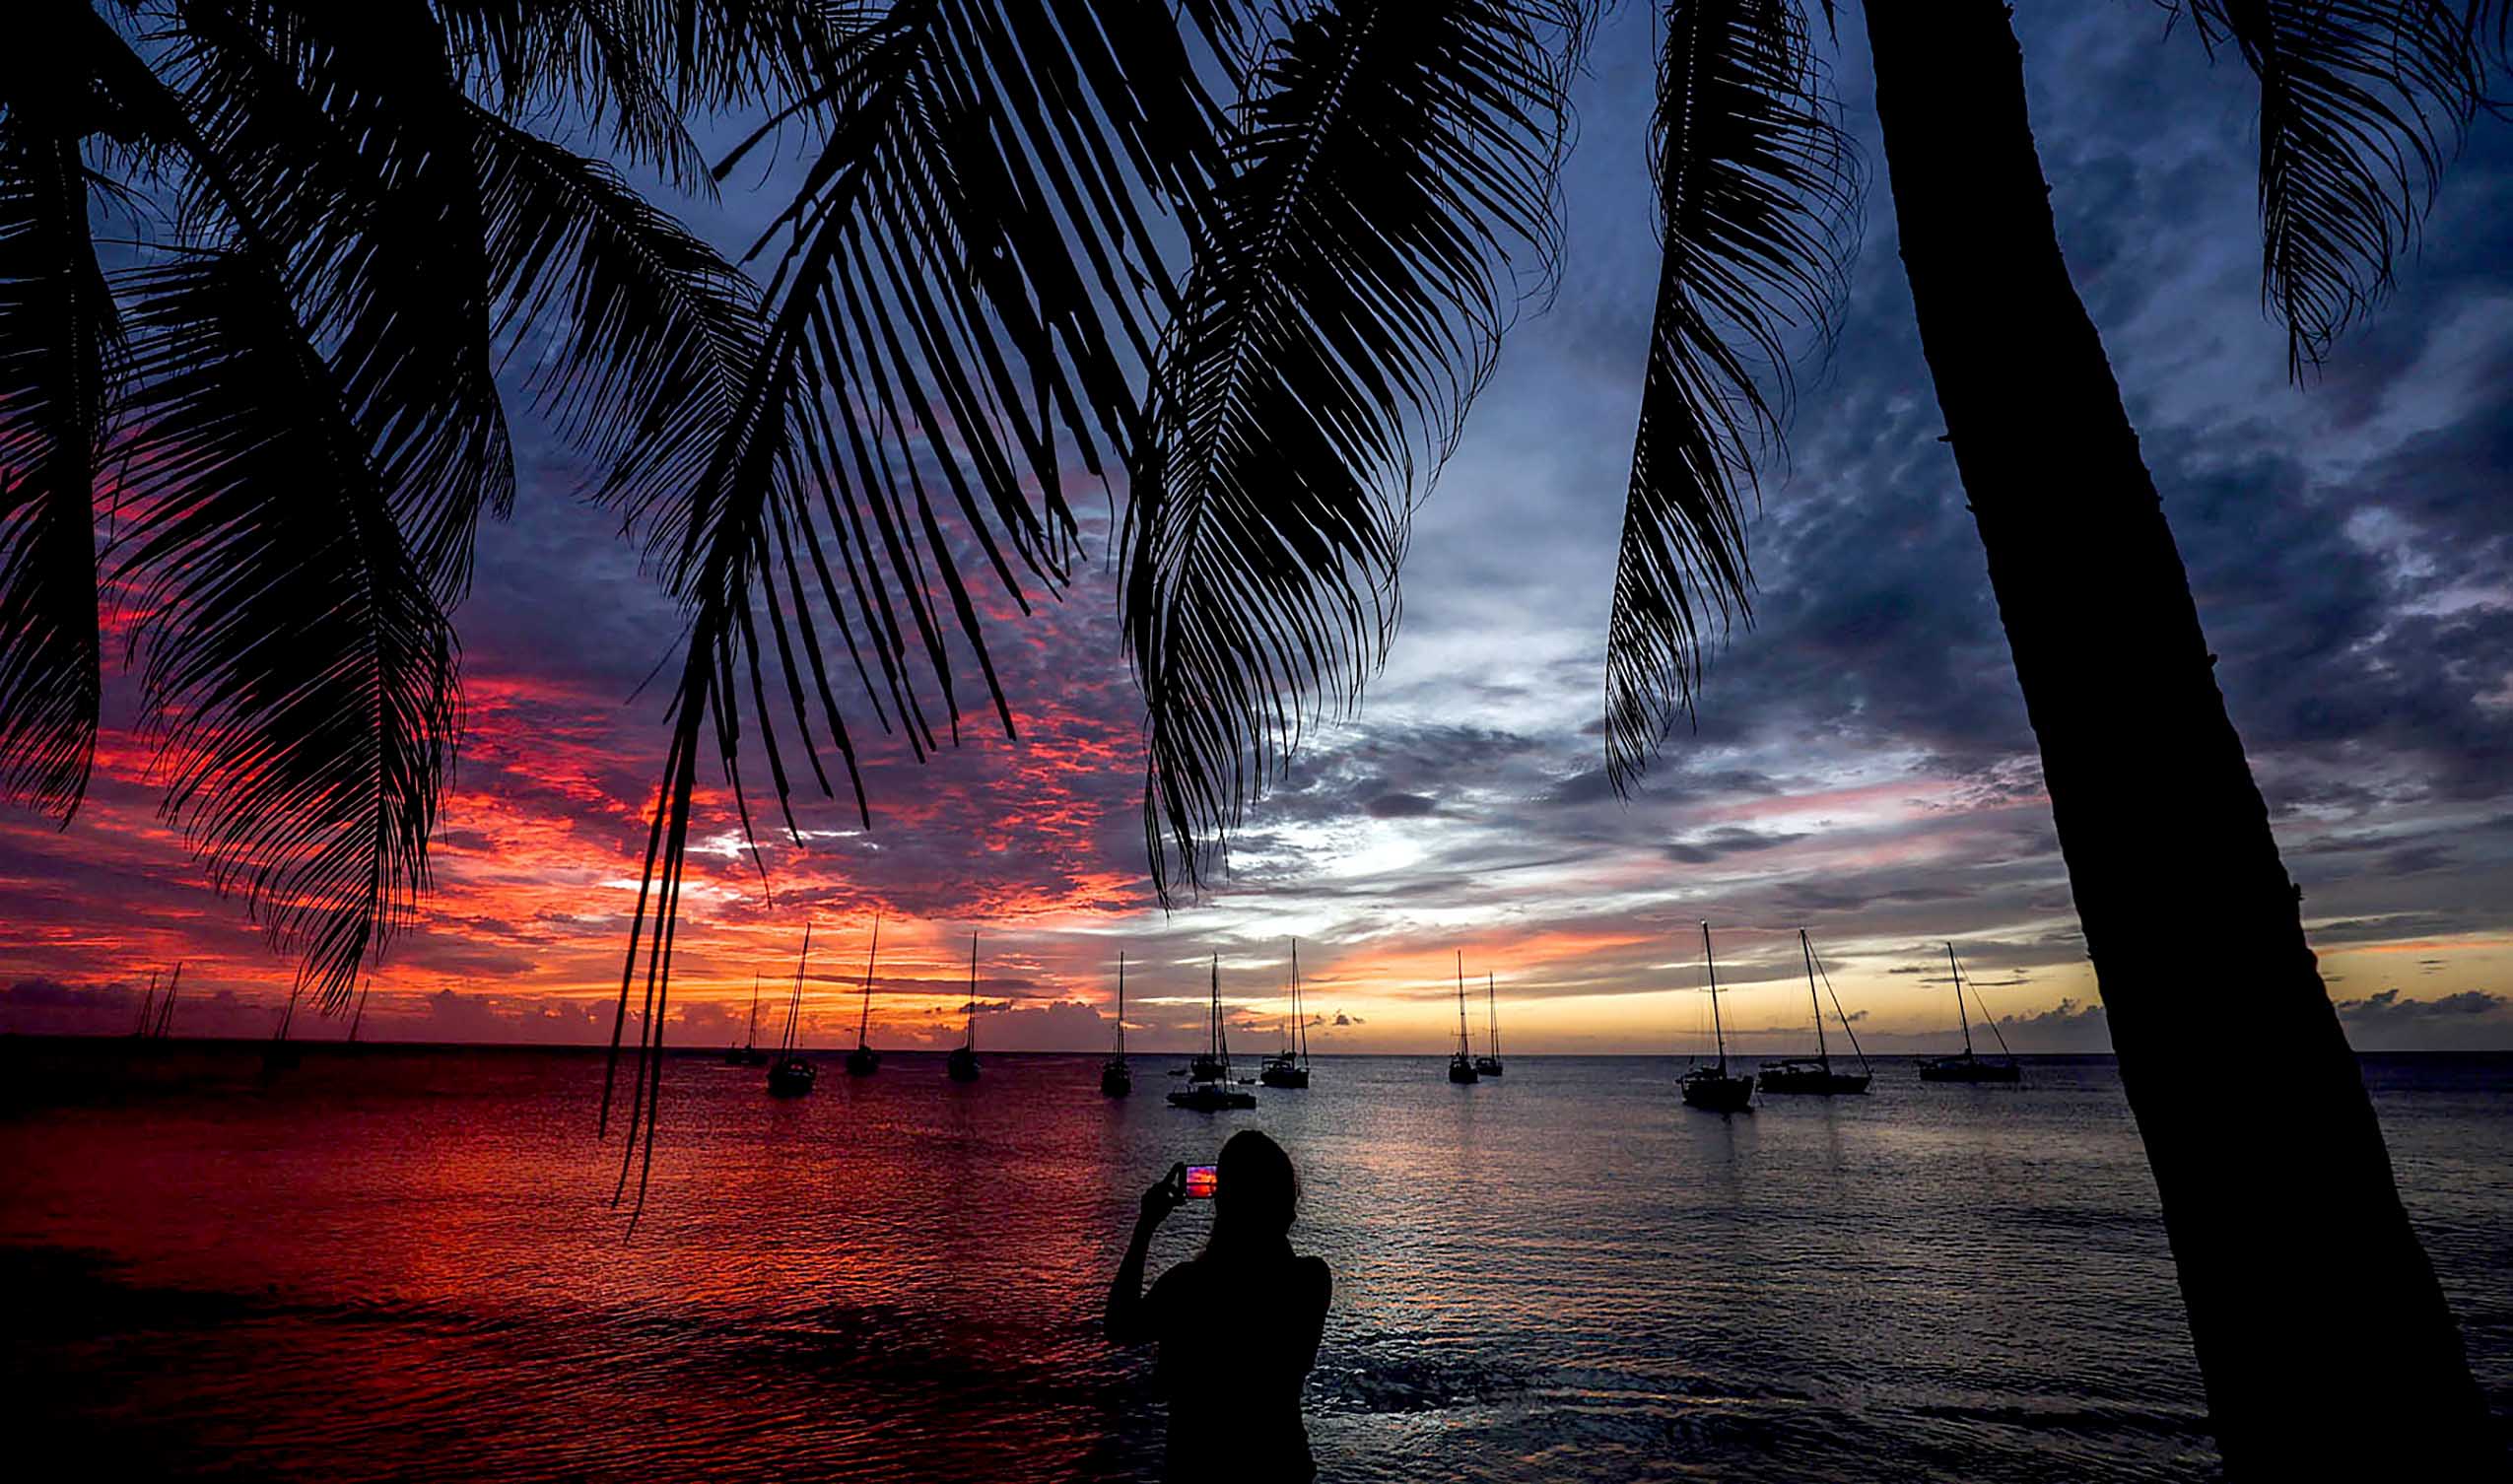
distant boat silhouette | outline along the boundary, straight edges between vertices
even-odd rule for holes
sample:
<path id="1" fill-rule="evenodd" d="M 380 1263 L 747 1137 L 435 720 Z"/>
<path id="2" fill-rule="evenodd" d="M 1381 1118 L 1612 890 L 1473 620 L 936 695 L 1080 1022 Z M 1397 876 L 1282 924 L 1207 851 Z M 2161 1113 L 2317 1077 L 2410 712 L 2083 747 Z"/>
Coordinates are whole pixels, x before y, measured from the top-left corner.
<path id="1" fill-rule="evenodd" d="M 951 1051 L 946 1064 L 947 1075 L 953 1081 L 967 1083 L 978 1081 L 980 1068 L 975 1049 L 975 1022 L 978 1000 L 977 955 L 978 932 L 973 928 L 971 946 L 969 992 L 966 1027 L 963 1046 Z"/>
<path id="2" fill-rule="evenodd" d="M 1732 1076 L 1728 1069 L 1709 927 L 1706 919 L 1701 926 L 1718 1055 L 1715 1067 L 1697 1067 L 1685 1073 L 1679 1081 L 1682 1100 L 1690 1106 L 1726 1113 L 1749 1109 L 1755 1079 L 1749 1075 Z"/>
<path id="3" fill-rule="evenodd" d="M 817 1066 L 800 1053 L 798 1045 L 800 1009 L 813 924 L 807 920 L 805 937 L 799 959 L 779 1055 L 767 1075 L 767 1088 L 772 1095 L 782 1098 L 802 1097 L 812 1092 L 816 1084 Z"/>
<path id="4" fill-rule="evenodd" d="M 1794 1058 L 1763 1063 L 1759 1070 L 1760 1085 L 1765 1094 L 1858 1094 L 1868 1092 L 1873 1075 L 1835 995 L 1835 1010 L 1862 1063 L 1861 1073 L 1835 1072 L 1830 1062 L 1821 1016 L 1821 1002 L 1816 996 L 1817 969 L 1806 932 L 1799 930 L 1818 1040 L 1818 1054 L 1815 1059 Z"/>
<path id="5" fill-rule="evenodd" d="M 1305 1089 L 1311 1084 L 1306 1044 L 1306 1027 L 1297 958 L 1297 939 L 1292 942 L 1289 995 L 1289 1017 L 1285 1025 L 1284 1046 L 1280 1053 L 1265 1062 L 1259 1074 L 1259 1081 L 1270 1088 Z M 1293 1046 L 1297 1036 L 1297 1054 Z"/>
<path id="6" fill-rule="evenodd" d="M 1474 1069 L 1480 1077 L 1498 1077 L 1504 1075 L 1505 1068 L 1498 1051 L 1497 1009 L 1493 976 L 1487 972 L 1487 1029 L 1490 1054 L 1474 1058 Z"/>
<path id="7" fill-rule="evenodd" d="M 1462 978 L 1462 956 L 1460 950 L 1457 961 L 1457 980 L 1460 1033 L 1458 1047 L 1453 1054 L 1448 1070 L 1448 1080 L 1455 1084 L 1470 1084 L 1480 1081 L 1480 1075 L 1473 1061 L 1468 1039 L 1465 997 Z"/>
<path id="8" fill-rule="evenodd" d="M 134 1039 L 145 1041 L 160 1041 L 170 1037 L 171 1020 L 183 966 L 182 961 L 176 961 L 162 1000 L 157 996 L 158 971 L 152 971 L 148 990 L 142 1004 L 133 1035 Z"/>
<path id="9" fill-rule="evenodd" d="M 857 1046 L 849 1052 L 845 1065 L 849 1076 L 862 1077 L 878 1072 L 882 1054 L 868 1046 L 869 1012 L 877 955 L 880 915 L 877 910 L 868 954 L 859 1023 Z"/>
<path id="10" fill-rule="evenodd" d="M 1218 968 L 1216 955 L 1211 966 L 1207 1051 L 1195 1057 L 1189 1067 L 1189 1087 L 1169 1092 L 1166 1099 L 1172 1106 L 1206 1112 L 1255 1108 L 1256 1095 L 1234 1084 L 1227 1046 L 1226 1027 L 1218 998 Z"/>
<path id="11" fill-rule="evenodd" d="M 2020 1082 L 2020 1070 L 1996 1024 L 1983 1005 L 1985 1021 L 1990 1025 L 2005 1058 L 2004 1062 L 1984 1060 L 1975 1054 L 1964 1002 L 1964 982 L 1950 941 L 1945 948 L 1954 979 L 1959 1021 L 1965 1046 L 1962 1053 L 1924 1060 L 1918 1069 L 1921 1080 L 1928 1082 L 1979 1084 L 2004 1084 Z"/>
<path id="12" fill-rule="evenodd" d="M 279 1021 L 272 1040 L 265 1047 L 262 1058 L 262 1071 L 265 1076 L 296 1068 L 301 1062 L 300 1049 L 289 1041 L 294 1015 L 303 987 L 301 983 L 293 988 Z"/>
<path id="13" fill-rule="evenodd" d="M 1100 1088 L 1104 1095 L 1122 1098 L 1130 1095 L 1131 1083 L 1130 1065 L 1126 1056 L 1124 1034 L 1124 996 L 1125 955 L 1121 951 L 1119 973 L 1114 1049 L 1104 1062 L 1100 1079 Z"/>
<path id="14" fill-rule="evenodd" d="M 756 1036 L 760 1002 L 760 977 L 755 971 L 754 989 L 745 1044 L 737 1047 L 728 1046 L 723 1058 L 726 1064 L 738 1066 L 756 1066 L 766 1064 L 767 1054 L 757 1048 Z"/>

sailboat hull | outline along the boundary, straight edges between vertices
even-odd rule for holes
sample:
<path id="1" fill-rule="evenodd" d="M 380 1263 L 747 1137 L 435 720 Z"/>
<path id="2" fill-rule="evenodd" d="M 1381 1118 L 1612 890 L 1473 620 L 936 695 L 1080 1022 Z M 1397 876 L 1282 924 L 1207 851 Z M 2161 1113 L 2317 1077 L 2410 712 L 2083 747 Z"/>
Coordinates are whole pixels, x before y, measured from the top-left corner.
<path id="1" fill-rule="evenodd" d="M 1868 1091 L 1873 1074 L 1831 1071 L 1818 1063 L 1781 1062 L 1766 1064 L 1759 1069 L 1758 1080 L 1762 1091 L 1767 1094 L 1838 1095 L 1864 1094 Z"/>
<path id="2" fill-rule="evenodd" d="M 955 1082 L 970 1083 L 978 1080 L 980 1073 L 979 1063 L 973 1052 L 964 1047 L 953 1051 L 948 1060 L 946 1069 L 948 1077 Z"/>
<path id="3" fill-rule="evenodd" d="M 793 1098 L 808 1095 L 816 1084 L 817 1069 L 814 1064 L 799 1057 L 788 1057 L 781 1060 L 769 1071 L 767 1082 L 768 1089 L 773 1097 Z"/>
<path id="4" fill-rule="evenodd" d="M 2014 1084 L 2020 1082 L 2020 1068 L 2016 1063 L 1984 1061 L 1968 1052 L 1922 1062 L 1918 1074 L 1924 1082 L 1965 1084 Z"/>
<path id="5" fill-rule="evenodd" d="M 1744 1111 L 1749 1108 L 1755 1080 L 1752 1076 L 1728 1076 L 1707 1067 L 1684 1075 L 1680 1084 L 1682 1101 L 1689 1106 L 1709 1111 L 1728 1113 Z"/>
<path id="6" fill-rule="evenodd" d="M 881 1059 L 881 1052 L 860 1045 L 849 1053 L 845 1064 L 848 1075 L 858 1077 L 872 1075 L 878 1071 Z"/>
<path id="7" fill-rule="evenodd" d="M 1448 1071 L 1448 1079 L 1454 1084 L 1469 1084 L 1478 1082 L 1481 1078 L 1472 1064 L 1461 1057 L 1452 1059 Z"/>
<path id="8" fill-rule="evenodd" d="M 1307 1068 L 1289 1064 L 1287 1059 L 1269 1063 L 1260 1070 L 1259 1081 L 1266 1087 L 1289 1089 L 1307 1089 L 1310 1084 L 1310 1074 Z"/>
<path id="9" fill-rule="evenodd" d="M 1473 1066 L 1479 1077 L 1499 1077 L 1504 1075 L 1504 1065 L 1497 1057 L 1476 1057 Z"/>
<path id="10" fill-rule="evenodd" d="M 1100 1089 L 1106 1096 L 1119 1098 L 1130 1096 L 1132 1084 L 1130 1070 L 1124 1063 L 1113 1059 L 1104 1065 L 1100 1080 Z"/>

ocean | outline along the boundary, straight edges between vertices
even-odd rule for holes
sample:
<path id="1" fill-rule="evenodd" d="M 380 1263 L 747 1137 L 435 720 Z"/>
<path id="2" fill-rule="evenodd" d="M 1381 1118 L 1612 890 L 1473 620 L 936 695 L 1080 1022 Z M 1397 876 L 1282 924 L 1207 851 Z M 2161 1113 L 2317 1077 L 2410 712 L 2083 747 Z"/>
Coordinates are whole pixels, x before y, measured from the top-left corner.
<path id="1" fill-rule="evenodd" d="M 1321 1058 L 1309 1091 L 1261 1091 L 1254 1113 L 1192 1114 L 1164 1105 L 1173 1056 L 1137 1055 L 1134 1098 L 1103 1100 L 1093 1056 L 990 1055 L 976 1087 L 949 1084 L 938 1055 L 893 1054 L 873 1079 L 849 1080 L 830 1054 L 813 1097 L 772 1101 L 760 1073 L 693 1055 L 672 1062 L 646 1213 L 633 1236 L 612 1203 L 618 1147 L 594 1141 L 600 1054 L 537 1049 L 306 1047 L 303 1066 L 265 1082 L 257 1045 L 10 1041 L 0 1054 L 0 1287 L 9 1313 L 1 1395 L 17 1478 L 212 1477 L 228 1480 L 1120 1480 L 1157 1477 L 1162 1421 L 1148 1355 L 1105 1346 L 1097 1316 L 1140 1189 L 1173 1162 L 1208 1161 L 1235 1128 L 1265 1128 L 1293 1154 L 1305 1188 L 1294 1243 L 1332 1264 L 1336 1293 L 1305 1407 L 1324 1479 L 2184 1480 L 2216 1471 L 2196 1367 L 2143 1155 L 2109 1059 L 2028 1058 L 2021 1089 L 1922 1086 L 1907 1058 L 1881 1058 L 1869 1097 L 1769 1100 L 1756 1113 L 1723 1118 L 1677 1103 L 1681 1058 L 1513 1058 L 1507 1078 L 1454 1088 L 1439 1057 Z M 2371 1056 L 2365 1066 L 2406 1197 L 2498 1413 L 2513 1412 L 2513 1056 Z M 1152 1271 L 1193 1250 L 1208 1216 L 1190 1206 L 1160 1234 Z M 1216 1326 L 1258 1326 L 1264 1313 L 1216 1313 Z"/>

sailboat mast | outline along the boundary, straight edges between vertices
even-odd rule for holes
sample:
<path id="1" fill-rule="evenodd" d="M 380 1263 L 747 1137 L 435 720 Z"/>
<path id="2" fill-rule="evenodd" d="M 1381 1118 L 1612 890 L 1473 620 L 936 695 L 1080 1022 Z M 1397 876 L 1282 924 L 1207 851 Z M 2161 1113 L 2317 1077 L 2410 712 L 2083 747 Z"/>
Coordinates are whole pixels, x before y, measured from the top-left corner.
<path id="1" fill-rule="evenodd" d="M 1306 1069 L 1309 1058 L 1306 1034 L 1307 1020 L 1302 1000 L 1302 987 L 1297 957 L 1297 940 L 1293 939 L 1292 948 L 1292 997 L 1294 1018 L 1298 1025 L 1298 1048 L 1302 1066 Z"/>
<path id="2" fill-rule="evenodd" d="M 183 967 L 182 961 L 176 962 L 165 995 L 160 1003 L 154 1033 L 157 1038 L 167 1037 L 170 1032 L 170 1024 Z"/>
<path id="3" fill-rule="evenodd" d="M 1459 950 L 1457 958 L 1457 976 L 1460 1022 L 1460 1056 L 1470 1057 L 1470 1044 L 1468 1038 L 1465 997 L 1462 981 L 1462 953 Z"/>
<path id="4" fill-rule="evenodd" d="M 1125 957 L 1122 949 L 1121 953 L 1116 1035 L 1118 1056 L 1121 1058 L 1125 1055 L 1124 1025 L 1124 994 Z"/>
<path id="5" fill-rule="evenodd" d="M 158 972 L 152 970 L 150 981 L 136 1019 L 133 1034 L 134 1038 L 146 1038 L 154 1021 Z"/>
<path id="6" fill-rule="evenodd" d="M 788 1014 L 781 1048 L 789 1054 L 797 1047 L 799 1012 L 813 927 L 813 923 L 807 919 L 806 933 L 798 963 L 793 987 L 789 997 Z"/>
<path id="7" fill-rule="evenodd" d="M 1227 1060 L 1226 1032 L 1218 998 L 1218 962 L 1215 954 L 1210 961 L 1210 979 L 1208 1015 L 1208 1056 L 1220 1064 L 1219 1071 L 1222 1080 L 1227 1081 L 1230 1075 Z"/>
<path id="8" fill-rule="evenodd" d="M 1721 1022 L 1716 979 L 1715 959 L 1712 952 L 1709 928 L 1705 918 L 1701 924 L 1714 1020 L 1714 1028 L 1718 1056 L 1718 1071 L 1721 1076 L 1727 1076 L 1727 1067 L 1724 1039 L 1724 1029 Z"/>
<path id="9" fill-rule="evenodd" d="M 1816 980 L 1810 945 L 1806 931 L 1801 928 L 1800 934 L 1809 987 L 1810 1003 L 1818 1036 L 1819 1061 L 1825 1072 L 1829 1074 L 1829 1060 L 1819 997 L 1816 992 Z"/>
<path id="10" fill-rule="evenodd" d="M 1487 972 L 1487 996 L 1488 1040 L 1491 1055 L 1495 1060 L 1499 1060 L 1497 1022 L 1497 1002 L 1494 976 Z"/>
<path id="11" fill-rule="evenodd" d="M 971 946 L 968 1013 L 963 1046 L 969 1050 L 974 1051 L 974 1034 L 978 992 L 978 930 L 973 928 Z"/>
<path id="12" fill-rule="evenodd" d="M 1969 1032 L 1968 1019 L 1965 1009 L 1962 983 L 1959 967 L 1950 941 L 1945 944 L 1954 984 L 1957 1002 L 1959 1023 L 1962 1027 L 1964 1053 L 1967 1058 L 1973 1054 L 1973 1043 Z"/>
<path id="13" fill-rule="evenodd" d="M 754 979 L 754 993 L 751 1006 L 744 1049 L 755 1049 L 757 1023 L 759 1013 L 761 986 L 761 976 L 755 969 Z"/>
<path id="14" fill-rule="evenodd" d="M 347 1040 L 352 1044 L 357 1043 L 363 1020 L 364 1007 L 372 987 L 372 975 L 366 984 L 362 987 Z"/>
<path id="15" fill-rule="evenodd" d="M 869 1011 L 877 954 L 880 915 L 877 911 L 868 954 L 862 1000 L 862 1006 L 859 1018 L 858 1048 L 868 1046 L 868 1027 Z"/>

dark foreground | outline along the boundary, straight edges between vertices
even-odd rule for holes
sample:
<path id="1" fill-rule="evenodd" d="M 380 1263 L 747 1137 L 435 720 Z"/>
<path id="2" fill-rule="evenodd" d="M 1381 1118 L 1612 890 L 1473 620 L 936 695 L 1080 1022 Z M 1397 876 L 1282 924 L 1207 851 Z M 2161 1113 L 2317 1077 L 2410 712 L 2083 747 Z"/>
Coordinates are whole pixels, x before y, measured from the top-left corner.
<path id="1" fill-rule="evenodd" d="M 1338 1291 L 1308 1403 L 1329 1479 L 2186 1479 L 2215 1466 L 2148 1175 L 2109 1061 L 2031 1061 L 2023 1090 L 1921 1087 L 1908 1061 L 1884 1060 L 1869 1098 L 1778 1100 L 1733 1120 L 1680 1107 L 1673 1060 L 1514 1058 L 1506 1081 L 1452 1088 L 1434 1058 L 1323 1060 L 1309 1092 L 1265 1091 L 1256 1113 L 1201 1116 L 1165 1107 L 1167 1058 L 1139 1057 L 1131 1102 L 1100 1098 L 1094 1058 L 993 1056 L 974 1089 L 947 1083 L 939 1056 L 896 1055 L 865 1082 L 828 1068 L 814 1097 L 772 1102 L 757 1073 L 688 1058 L 671 1069 L 648 1216 L 632 1243 L 607 1205 L 612 1170 L 590 1138 L 601 1059 L 570 1052 L 309 1049 L 301 1069 L 264 1085 L 255 1046 L 175 1046 L 133 1063 L 118 1043 L 13 1044 L 0 1121 L 0 1276 L 10 1313 L 1 1393 L 15 1478 L 215 1473 L 226 1479 L 1150 1478 L 1160 1436 L 1146 1366 L 1098 1342 L 1097 1304 L 1140 1185 L 1174 1161 L 1208 1160 L 1232 1127 L 1263 1126 L 1299 1160 L 1309 1198 L 1294 1239 L 1335 1265 Z M 2499 1414 L 2513 1409 L 2513 1057 L 2373 1057 L 2366 1064 L 2405 1192 Z M 1192 1211 L 1164 1232 L 1156 1269 L 1201 1236 Z"/>

